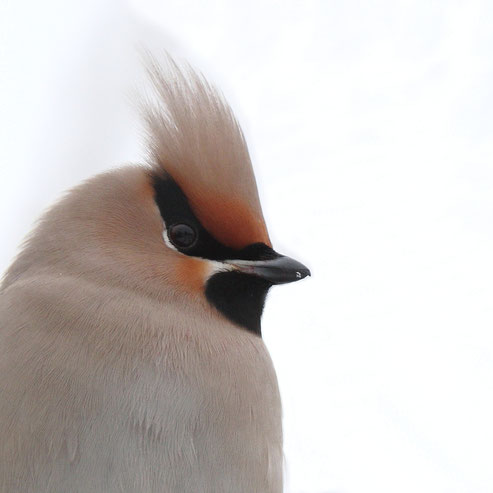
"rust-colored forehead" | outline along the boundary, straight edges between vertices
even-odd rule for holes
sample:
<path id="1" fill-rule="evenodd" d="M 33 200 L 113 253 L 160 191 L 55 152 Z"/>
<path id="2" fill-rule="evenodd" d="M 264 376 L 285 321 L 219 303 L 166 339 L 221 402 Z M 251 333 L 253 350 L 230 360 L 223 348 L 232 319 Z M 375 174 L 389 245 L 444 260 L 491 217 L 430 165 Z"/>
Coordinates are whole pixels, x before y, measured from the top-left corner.
<path id="1" fill-rule="evenodd" d="M 240 199 L 202 190 L 189 188 L 185 193 L 192 209 L 203 226 L 221 243 L 231 248 L 240 249 L 254 243 L 262 242 L 271 247 L 271 245 L 264 220 L 261 214 L 256 214 Z"/>

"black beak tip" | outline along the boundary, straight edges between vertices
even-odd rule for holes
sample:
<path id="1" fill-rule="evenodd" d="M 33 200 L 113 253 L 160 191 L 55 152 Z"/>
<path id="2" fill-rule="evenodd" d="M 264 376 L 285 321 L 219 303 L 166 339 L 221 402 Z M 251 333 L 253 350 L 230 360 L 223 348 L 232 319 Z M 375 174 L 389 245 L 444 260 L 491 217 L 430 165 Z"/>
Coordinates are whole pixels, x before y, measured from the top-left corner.
<path id="1" fill-rule="evenodd" d="M 281 284 L 295 282 L 303 279 L 311 275 L 310 270 L 303 264 L 291 258 L 285 256 L 281 256 L 271 262 L 273 268 L 269 276 L 274 284 Z"/>
<path id="2" fill-rule="evenodd" d="M 310 270 L 303 264 L 291 258 L 280 255 L 274 258 L 260 261 L 249 264 L 237 264 L 237 268 L 241 271 L 251 275 L 255 275 L 264 279 L 273 284 L 282 284 L 295 282 L 303 279 L 311 275 Z"/>
<path id="3" fill-rule="evenodd" d="M 311 273 L 309 269 L 308 268 L 304 268 L 296 271 L 296 278 L 299 280 L 306 278 L 311 276 Z"/>

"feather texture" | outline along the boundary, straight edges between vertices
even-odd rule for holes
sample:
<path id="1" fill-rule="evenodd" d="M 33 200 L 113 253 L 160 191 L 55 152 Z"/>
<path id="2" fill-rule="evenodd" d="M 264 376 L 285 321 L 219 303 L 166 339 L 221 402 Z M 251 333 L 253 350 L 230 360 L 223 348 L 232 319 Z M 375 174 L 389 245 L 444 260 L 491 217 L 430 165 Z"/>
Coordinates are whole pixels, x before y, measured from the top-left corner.
<path id="1" fill-rule="evenodd" d="M 0 291 L 0 493 L 280 493 L 282 489 L 282 453 L 281 408 L 275 372 L 262 339 L 232 324 L 207 303 L 202 289 L 189 289 L 182 278 L 207 272 L 209 261 L 187 257 L 167 247 L 163 240 L 163 222 L 154 198 L 149 167 L 119 168 L 91 179 L 74 189 L 44 215 L 5 276 Z M 252 214 L 260 215 L 255 224 L 264 229 L 256 188 L 243 136 L 225 103 L 199 76 L 174 68 L 171 84 L 153 67 L 153 78 L 167 107 L 147 113 L 153 137 L 154 166 L 173 175 L 189 194 L 196 179 L 199 184 L 193 194 L 231 194 Z M 207 216 L 198 201 L 198 213 Z"/>
<path id="2" fill-rule="evenodd" d="M 239 248 L 257 242 L 270 243 L 262 213 L 256 183 L 248 150 L 242 131 L 231 109 L 220 93 L 199 74 L 186 65 L 180 66 L 168 57 L 167 69 L 163 71 L 151 58 L 147 62 L 150 78 L 159 97 L 157 101 L 145 105 L 144 113 L 149 132 L 149 147 L 151 154 L 151 162 L 171 175 L 187 196 L 194 211 L 206 228 L 223 244 Z"/>

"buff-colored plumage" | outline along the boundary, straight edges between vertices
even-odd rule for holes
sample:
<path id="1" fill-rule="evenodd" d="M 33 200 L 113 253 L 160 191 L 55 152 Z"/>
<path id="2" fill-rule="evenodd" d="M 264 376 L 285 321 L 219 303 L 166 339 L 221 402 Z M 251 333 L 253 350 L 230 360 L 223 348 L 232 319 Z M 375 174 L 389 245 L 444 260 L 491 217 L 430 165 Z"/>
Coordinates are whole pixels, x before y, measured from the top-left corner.
<path id="1" fill-rule="evenodd" d="M 0 290 L 0 493 L 280 493 L 282 489 L 282 448 L 280 399 L 274 370 L 262 339 L 228 321 L 206 301 L 200 287 L 212 268 L 208 261 L 182 255 L 163 244 L 163 223 L 153 196 L 149 166 L 121 168 L 96 177 L 74 189 L 44 216 L 6 275 Z M 191 194 L 196 212 L 220 236 L 235 228 L 236 218 L 224 215 L 221 226 L 201 201 L 211 195 L 232 201 L 246 214 L 250 235 L 268 241 L 246 145 L 232 112 L 202 78 L 175 68 L 168 79 L 153 68 L 151 72 L 161 95 L 161 107 L 148 112 L 153 139 L 153 168 L 164 167 Z M 232 245 L 245 241 L 242 235 L 232 235 Z"/>
<path id="2" fill-rule="evenodd" d="M 249 154 L 241 129 L 230 108 L 220 93 L 201 76 L 187 67 L 180 68 L 170 58 L 167 76 L 154 64 L 149 65 L 149 75 L 160 98 L 155 105 L 149 105 L 145 112 L 150 134 L 150 149 L 153 162 L 158 163 L 167 170 L 184 190 L 203 224 L 221 241 L 232 246 L 241 247 L 256 241 L 269 243 Z"/>

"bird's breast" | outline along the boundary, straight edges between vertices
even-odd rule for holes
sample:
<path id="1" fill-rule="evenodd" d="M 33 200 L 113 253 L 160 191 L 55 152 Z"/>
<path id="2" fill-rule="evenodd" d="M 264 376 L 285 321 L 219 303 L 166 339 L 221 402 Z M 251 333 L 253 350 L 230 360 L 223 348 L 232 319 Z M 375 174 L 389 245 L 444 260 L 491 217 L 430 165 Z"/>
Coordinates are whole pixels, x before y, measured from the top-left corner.
<path id="1" fill-rule="evenodd" d="M 15 484 L 19 491 L 48 491 L 53 481 L 66 486 L 65 491 L 123 491 L 129 491 L 280 492 L 282 461 L 281 411 L 276 378 L 269 355 L 261 338 L 201 311 L 201 307 L 159 302 L 133 293 L 63 277 L 16 284 L 4 293 L 2 304 L 11 307 L 3 329 L 4 390 L 12 397 L 4 410 L 0 404 L 0 415 L 8 412 L 9 426 L 2 433 L 16 445 L 15 462 L 9 448 L 0 453 L 10 454 L 5 461 L 12 471 L 9 477 L 28 479 L 21 471 L 34 466 L 36 489 L 31 490 L 27 483 Z"/>

